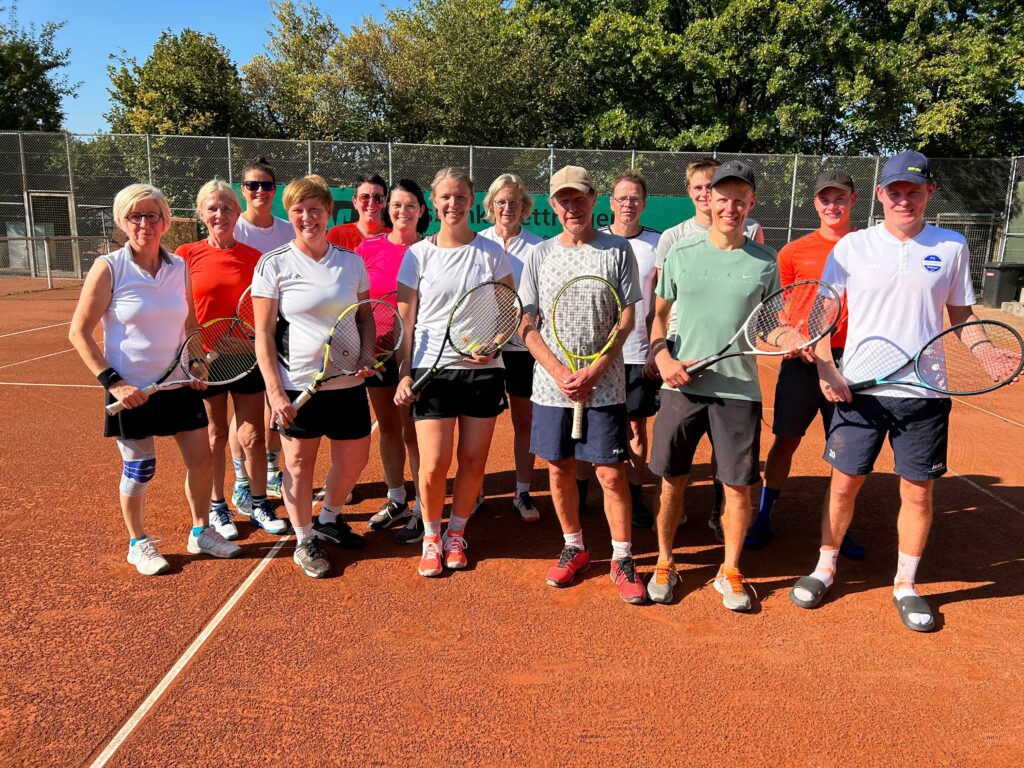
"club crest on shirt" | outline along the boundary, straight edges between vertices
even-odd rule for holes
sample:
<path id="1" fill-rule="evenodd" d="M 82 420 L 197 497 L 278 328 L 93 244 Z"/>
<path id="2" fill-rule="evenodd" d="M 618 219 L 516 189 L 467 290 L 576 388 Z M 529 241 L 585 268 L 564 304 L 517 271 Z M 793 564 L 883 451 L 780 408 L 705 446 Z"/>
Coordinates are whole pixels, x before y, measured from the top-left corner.
<path id="1" fill-rule="evenodd" d="M 941 270 L 942 264 L 941 258 L 938 255 L 930 254 L 923 257 L 923 265 L 926 270 L 930 272 L 937 272 Z"/>

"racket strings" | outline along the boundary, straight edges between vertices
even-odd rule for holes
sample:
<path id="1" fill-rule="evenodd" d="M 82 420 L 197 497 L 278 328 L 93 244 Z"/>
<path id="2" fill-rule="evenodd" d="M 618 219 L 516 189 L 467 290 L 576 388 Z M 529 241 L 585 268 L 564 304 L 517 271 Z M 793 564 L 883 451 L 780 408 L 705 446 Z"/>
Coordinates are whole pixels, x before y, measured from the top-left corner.
<path id="1" fill-rule="evenodd" d="M 588 358 L 600 352 L 617 328 L 619 316 L 619 305 L 614 294 L 603 281 L 583 279 L 578 279 L 569 284 L 560 292 L 552 309 L 551 324 L 558 341 L 568 355 L 578 359 Z"/>
<path id="2" fill-rule="evenodd" d="M 493 354 L 516 333 L 521 319 L 521 306 L 516 292 L 504 284 L 496 283 L 486 283 L 469 292 L 453 313 L 450 321 L 449 338 L 451 344 L 460 355 L 467 356 L 475 354 L 484 356 Z"/>
<path id="3" fill-rule="evenodd" d="M 253 328 L 255 327 L 254 309 L 251 294 L 251 287 L 248 287 L 243 293 L 238 303 L 236 313 L 236 317 Z"/>
<path id="4" fill-rule="evenodd" d="M 965 394 L 993 389 L 1004 384 L 1019 375 L 1021 367 L 1021 338 L 1011 329 L 999 323 L 980 321 L 948 329 L 934 339 L 919 355 L 916 365 L 919 378 L 933 388 L 951 394 Z"/>
<path id="5" fill-rule="evenodd" d="M 823 284 L 809 281 L 794 284 L 770 296 L 758 309 L 748 322 L 745 329 L 746 340 L 750 348 L 767 352 L 787 352 L 808 346 L 831 330 L 838 316 L 841 304 L 834 292 L 821 293 Z"/>
<path id="6" fill-rule="evenodd" d="M 256 357 L 253 328 L 234 318 L 221 318 L 203 326 L 189 337 L 182 350 L 180 365 L 183 371 L 191 377 L 213 384 L 230 382 L 242 377 L 256 366 Z"/>
<path id="7" fill-rule="evenodd" d="M 356 316 L 356 311 L 352 310 L 345 313 L 337 320 L 331 332 L 326 360 L 325 372 L 329 375 L 339 373 L 348 374 L 355 373 L 365 364 L 361 357 L 363 342 Z"/>
<path id="8" fill-rule="evenodd" d="M 381 300 L 373 302 L 373 316 L 375 328 L 375 343 L 373 353 L 374 360 L 379 363 L 385 361 L 394 355 L 401 343 L 403 336 L 403 326 L 400 314 L 390 303 Z"/>

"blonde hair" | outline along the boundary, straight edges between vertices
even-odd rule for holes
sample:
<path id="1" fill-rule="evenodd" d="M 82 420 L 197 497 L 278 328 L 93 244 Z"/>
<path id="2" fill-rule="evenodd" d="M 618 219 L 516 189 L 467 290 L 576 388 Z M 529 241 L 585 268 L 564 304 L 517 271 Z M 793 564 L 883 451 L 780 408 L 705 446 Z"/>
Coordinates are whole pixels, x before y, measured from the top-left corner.
<path id="1" fill-rule="evenodd" d="M 458 167 L 447 167 L 438 171 L 430 185 L 431 192 L 432 196 L 438 185 L 443 181 L 447 179 L 463 182 L 468 185 L 471 195 L 474 191 L 474 185 L 472 179 L 467 171 Z"/>
<path id="2" fill-rule="evenodd" d="M 296 203 L 308 198 L 318 199 L 325 207 L 329 213 L 333 211 L 333 197 L 330 189 L 325 179 L 317 174 L 311 174 L 301 178 L 292 180 L 285 188 L 282 197 L 282 203 L 286 211 Z"/>
<path id="3" fill-rule="evenodd" d="M 495 218 L 492 207 L 494 197 L 503 189 L 511 187 L 519 193 L 523 203 L 520 216 L 520 221 L 527 219 L 532 211 L 534 203 L 533 196 L 528 193 L 524 183 L 521 178 L 514 174 L 505 173 L 498 176 L 489 187 L 483 202 L 486 221 L 495 224 Z"/>
<path id="4" fill-rule="evenodd" d="M 127 231 L 126 222 L 126 217 L 136 205 L 145 200 L 156 200 L 164 221 L 170 226 L 171 220 L 171 214 L 169 206 L 161 190 L 153 185 L 137 183 L 129 185 L 116 194 L 112 209 L 114 219 L 120 228 Z"/>
<path id="5" fill-rule="evenodd" d="M 225 181 L 219 178 L 214 178 L 203 185 L 198 191 L 196 201 L 196 212 L 200 214 L 203 203 L 210 195 L 217 194 L 226 198 L 231 202 L 236 210 L 240 212 L 241 207 L 234 189 Z"/>
<path id="6" fill-rule="evenodd" d="M 688 185 L 692 183 L 693 176 L 698 172 L 713 173 L 722 163 L 716 159 L 711 157 L 704 157 L 694 160 L 687 164 L 685 171 Z"/>

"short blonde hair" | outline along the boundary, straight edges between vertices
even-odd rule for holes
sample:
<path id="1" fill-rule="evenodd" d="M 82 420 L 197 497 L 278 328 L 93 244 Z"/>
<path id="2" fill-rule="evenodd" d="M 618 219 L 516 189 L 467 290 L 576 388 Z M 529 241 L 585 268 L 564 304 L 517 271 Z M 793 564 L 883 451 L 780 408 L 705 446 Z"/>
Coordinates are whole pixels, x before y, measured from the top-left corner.
<path id="1" fill-rule="evenodd" d="M 432 195 L 440 183 L 446 179 L 450 179 L 463 182 L 468 185 L 471 195 L 474 191 L 474 184 L 471 177 L 467 171 L 458 167 L 447 167 L 438 171 L 430 185 Z"/>
<path id="2" fill-rule="evenodd" d="M 160 189 L 152 185 L 138 183 L 129 185 L 116 194 L 113 203 L 112 212 L 115 221 L 120 228 L 126 231 L 126 217 L 136 205 L 145 200 L 156 200 L 161 214 L 168 227 L 171 222 L 171 212 L 166 199 Z"/>
<path id="3" fill-rule="evenodd" d="M 488 189 L 483 203 L 485 211 L 485 217 L 488 222 L 495 224 L 495 218 L 492 207 L 494 197 L 503 189 L 511 187 L 519 193 L 523 203 L 521 211 L 520 222 L 528 218 L 533 209 L 534 201 L 533 196 L 528 193 L 524 183 L 521 178 L 514 174 L 505 173 L 500 175 L 493 181 Z"/>
<path id="4" fill-rule="evenodd" d="M 225 181 L 218 178 L 214 178 L 203 185 L 197 193 L 196 204 L 196 211 L 200 214 L 203 203 L 210 195 L 217 194 L 226 198 L 231 202 L 236 210 L 240 212 L 241 207 L 234 189 Z"/>
<path id="5" fill-rule="evenodd" d="M 282 197 L 282 203 L 286 211 L 294 204 L 308 198 L 315 198 L 323 204 L 330 214 L 333 210 L 333 197 L 330 189 L 325 179 L 317 174 L 311 174 L 301 178 L 292 180 L 285 188 Z"/>

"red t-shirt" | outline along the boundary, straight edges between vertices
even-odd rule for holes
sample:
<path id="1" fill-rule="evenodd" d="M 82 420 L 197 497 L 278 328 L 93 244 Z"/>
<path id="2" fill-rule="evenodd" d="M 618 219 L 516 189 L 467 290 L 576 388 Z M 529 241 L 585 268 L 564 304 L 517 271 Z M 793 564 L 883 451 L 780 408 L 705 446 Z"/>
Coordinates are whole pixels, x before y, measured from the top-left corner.
<path id="1" fill-rule="evenodd" d="M 326 234 L 326 238 L 329 242 L 354 252 L 360 243 L 364 238 L 354 221 L 346 224 L 337 225 L 328 230 Z M 390 233 L 391 229 L 382 226 L 374 235 Z"/>
<path id="2" fill-rule="evenodd" d="M 778 258 L 781 285 L 786 286 L 798 281 L 807 280 L 820 280 L 828 257 L 836 243 L 825 238 L 817 230 L 786 245 L 779 251 Z M 831 345 L 836 348 L 843 348 L 847 334 L 847 309 L 844 296 L 844 303 L 841 310 L 839 322 L 831 338 Z"/>
<path id="3" fill-rule="evenodd" d="M 251 285 L 255 266 L 261 256 L 260 251 L 239 242 L 229 249 L 215 248 L 206 240 L 181 245 L 176 252 L 187 264 L 190 276 L 198 323 L 222 317 L 231 317 L 235 315 L 237 304 L 244 290 Z"/>

